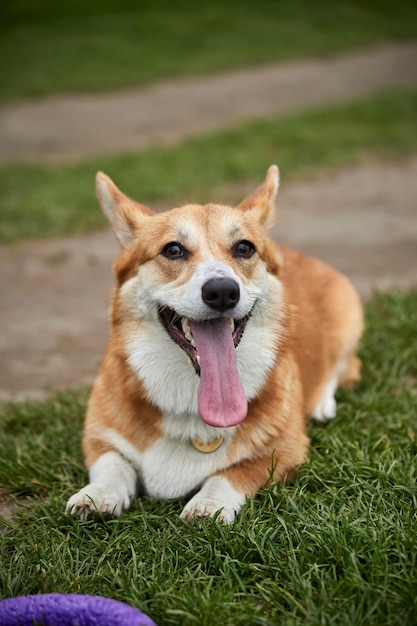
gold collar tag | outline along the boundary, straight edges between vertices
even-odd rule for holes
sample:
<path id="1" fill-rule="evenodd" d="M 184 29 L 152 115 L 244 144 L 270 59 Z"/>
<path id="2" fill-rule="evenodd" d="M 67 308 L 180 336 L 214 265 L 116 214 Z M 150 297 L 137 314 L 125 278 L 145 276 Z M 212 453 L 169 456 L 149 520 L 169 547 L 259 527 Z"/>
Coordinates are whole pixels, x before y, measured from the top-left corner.
<path id="1" fill-rule="evenodd" d="M 214 452 L 220 448 L 224 441 L 224 436 L 219 436 L 219 437 L 210 441 L 206 443 L 197 438 L 192 438 L 191 441 L 192 446 L 198 451 L 206 454 Z"/>

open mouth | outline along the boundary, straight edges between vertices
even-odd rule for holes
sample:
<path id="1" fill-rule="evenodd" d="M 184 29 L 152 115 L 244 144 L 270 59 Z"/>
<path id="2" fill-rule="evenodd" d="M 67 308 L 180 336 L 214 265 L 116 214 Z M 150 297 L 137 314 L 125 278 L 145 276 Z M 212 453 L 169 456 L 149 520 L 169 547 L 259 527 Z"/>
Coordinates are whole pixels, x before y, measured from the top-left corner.
<path id="1" fill-rule="evenodd" d="M 181 316 L 168 307 L 160 307 L 159 312 L 160 319 L 168 334 L 188 355 L 196 372 L 199 376 L 198 395 L 198 407 L 200 416 L 204 422 L 210 426 L 225 428 L 237 425 L 245 419 L 248 409 L 248 405 L 244 389 L 238 369 L 236 348 L 243 335 L 250 314 L 237 320 L 220 316 L 216 318 L 200 321 L 191 320 Z"/>
<path id="2" fill-rule="evenodd" d="M 165 306 L 158 309 L 159 318 L 162 324 L 173 341 L 179 345 L 188 355 L 197 374 L 200 375 L 201 371 L 201 365 L 200 356 L 198 352 L 196 342 L 192 333 L 192 322 L 187 318 L 181 316 L 171 308 Z M 240 319 L 229 318 L 229 321 L 234 347 L 237 347 L 243 335 L 247 323 L 251 315 L 251 312 Z"/>

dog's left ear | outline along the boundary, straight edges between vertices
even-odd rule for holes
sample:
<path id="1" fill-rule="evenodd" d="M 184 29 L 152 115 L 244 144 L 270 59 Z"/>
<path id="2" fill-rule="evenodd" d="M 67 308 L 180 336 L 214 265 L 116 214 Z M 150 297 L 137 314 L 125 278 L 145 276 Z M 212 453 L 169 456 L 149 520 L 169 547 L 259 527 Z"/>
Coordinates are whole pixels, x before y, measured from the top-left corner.
<path id="1" fill-rule="evenodd" d="M 238 206 L 242 211 L 250 211 L 265 228 L 269 229 L 274 225 L 276 218 L 276 209 L 275 200 L 278 192 L 279 184 L 279 170 L 276 165 L 272 165 L 268 168 L 266 177 L 263 183 Z"/>

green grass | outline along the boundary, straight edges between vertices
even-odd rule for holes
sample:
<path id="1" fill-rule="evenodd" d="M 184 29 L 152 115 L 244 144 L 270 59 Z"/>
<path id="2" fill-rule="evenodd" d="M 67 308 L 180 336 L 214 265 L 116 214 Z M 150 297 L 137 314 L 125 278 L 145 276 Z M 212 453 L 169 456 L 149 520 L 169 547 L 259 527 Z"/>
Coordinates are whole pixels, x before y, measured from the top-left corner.
<path id="1" fill-rule="evenodd" d="M 0 168 L 0 242 L 9 242 L 30 238 L 40 238 L 75 233 L 83 233 L 106 226 L 94 196 L 94 177 L 97 170 L 104 170 L 128 194 L 144 203 L 172 205 L 189 201 L 226 201 L 237 202 L 241 199 L 236 189 L 237 184 L 250 180 L 256 184 L 262 180 L 269 164 L 276 163 L 280 166 L 283 182 L 293 177 L 309 175 L 324 168 L 333 168 L 361 162 L 367 158 L 396 158 L 406 156 L 417 149 L 417 90 L 389 92 L 352 104 L 290 116 L 259 120 L 225 131 L 190 140 L 176 147 L 151 149 L 143 152 L 94 159 L 76 165 L 58 166 L 8 166 Z M 230 195 L 230 185 L 236 192 Z"/>
<path id="2" fill-rule="evenodd" d="M 86 393 L 65 393 L 40 404 L 11 404 L 4 407 L 0 419 L 0 486 L 9 493 L 32 497 L 33 508 L 22 508 L 0 536 L 1 597 L 56 591 L 96 594 L 117 598 L 144 610 L 159 624 L 196 624 L 310 626 L 414 625 L 417 612 L 417 521 L 416 452 L 417 345 L 414 338 L 417 325 L 417 290 L 375 297 L 367 308 L 367 330 L 362 349 L 363 379 L 356 389 L 338 394 L 338 417 L 327 425 L 310 425 L 311 447 L 309 460 L 290 484 L 268 488 L 246 506 L 237 522 L 229 528 L 212 521 L 188 526 L 178 518 L 184 501 L 160 502 L 148 499 L 139 500 L 120 519 L 107 523 L 81 522 L 63 514 L 64 502 L 85 480 L 79 440 Z"/>
<path id="3" fill-rule="evenodd" d="M 275 0 L 212 0 L 203 4 L 189 0 L 141 0 L 115 0 L 83 2 L 76 0 L 57 2 L 50 0 L 6 0 L 0 7 L 0 71 L 2 76 L 0 98 L 4 100 L 43 96 L 60 92 L 90 91 L 105 90 L 144 84 L 164 78 L 201 74 L 295 58 L 334 53 L 383 41 L 417 37 L 417 5 L 411 0 L 335 0 L 331 3 L 320 0 Z"/>

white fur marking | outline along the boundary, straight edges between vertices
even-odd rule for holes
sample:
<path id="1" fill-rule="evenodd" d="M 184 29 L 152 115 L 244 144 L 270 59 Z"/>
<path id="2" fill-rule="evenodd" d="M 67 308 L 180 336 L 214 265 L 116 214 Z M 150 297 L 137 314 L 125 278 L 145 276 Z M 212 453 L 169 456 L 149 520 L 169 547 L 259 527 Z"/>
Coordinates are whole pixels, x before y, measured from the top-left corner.
<path id="1" fill-rule="evenodd" d="M 324 422 L 335 417 L 336 413 L 337 404 L 334 396 L 338 386 L 340 378 L 346 367 L 346 353 L 343 353 L 337 362 L 330 378 L 324 387 L 322 396 L 320 400 L 314 408 L 311 415 L 313 419 L 320 422 Z"/>
<path id="2" fill-rule="evenodd" d="M 338 379 L 336 376 L 332 376 L 329 382 L 325 385 L 322 397 L 313 410 L 311 417 L 318 422 L 324 422 L 335 417 L 336 415 L 336 409 L 337 405 L 334 396 L 338 383 Z"/>
<path id="3" fill-rule="evenodd" d="M 207 441 L 218 436 L 219 431 L 226 437 L 222 446 L 216 451 L 210 454 L 204 454 L 195 450 L 188 438 L 184 440 L 167 435 L 161 437 L 144 452 L 140 452 L 126 439 L 116 431 L 108 428 L 103 434 L 103 439 L 119 451 L 135 470 L 140 478 L 140 486 L 144 493 L 151 496 L 166 499 L 185 496 L 199 487 L 209 476 L 225 467 L 229 445 L 233 435 L 234 429 L 220 429 L 212 428 L 204 424 L 199 417 L 188 416 L 190 427 L 185 427 L 185 432 L 198 433 L 203 441 Z M 164 419 L 164 424 L 168 424 L 170 432 L 175 433 L 175 419 L 171 416 Z M 179 425 L 185 426 L 187 418 L 183 415 Z"/>

